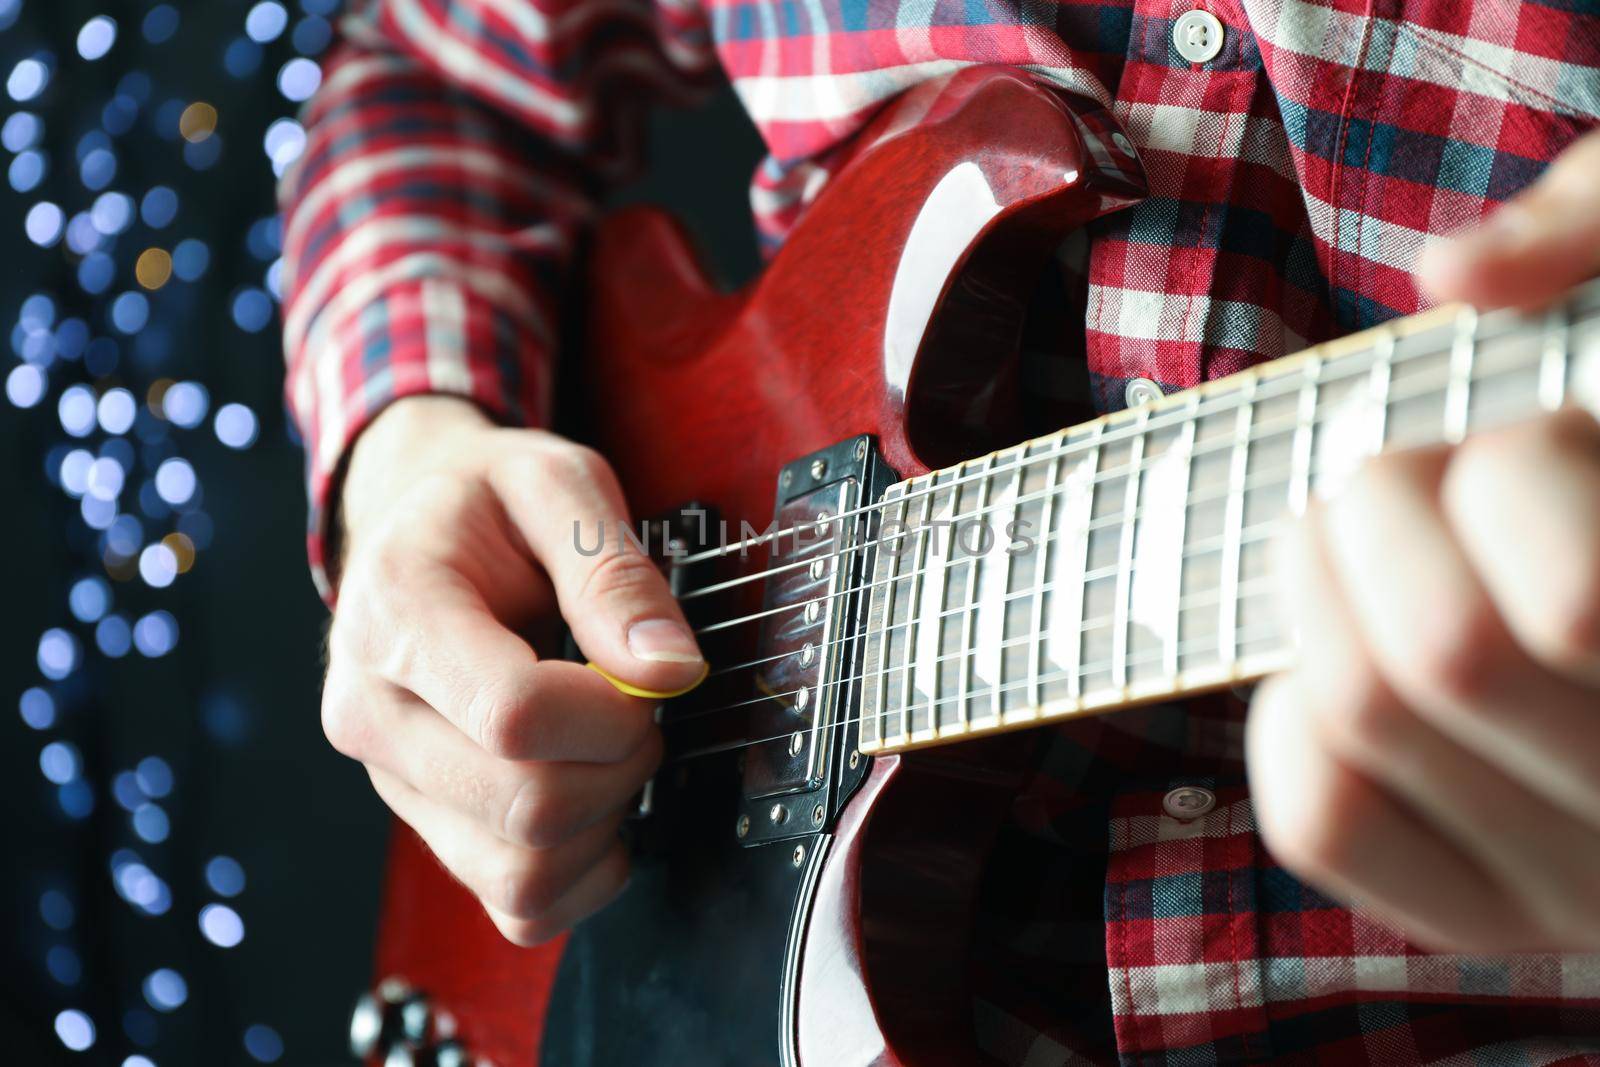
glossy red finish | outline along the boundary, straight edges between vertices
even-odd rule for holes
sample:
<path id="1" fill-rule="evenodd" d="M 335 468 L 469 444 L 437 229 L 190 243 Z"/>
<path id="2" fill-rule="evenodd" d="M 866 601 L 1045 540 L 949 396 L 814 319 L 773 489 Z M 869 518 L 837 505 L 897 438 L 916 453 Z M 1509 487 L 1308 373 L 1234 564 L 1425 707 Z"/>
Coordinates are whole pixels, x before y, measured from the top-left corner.
<path id="1" fill-rule="evenodd" d="M 984 1061 L 971 1033 L 969 938 L 985 857 L 1022 781 L 1036 737 L 1014 735 L 932 752 L 879 758 L 838 824 L 805 936 L 800 973 L 797 1038 L 801 1064 L 960 1067 Z"/>
<path id="2" fill-rule="evenodd" d="M 692 499 L 713 504 L 725 519 L 763 526 L 771 514 L 777 472 L 784 463 L 858 433 L 876 434 L 885 459 L 907 475 L 1019 438 L 1015 348 L 1024 302 L 1044 258 L 1066 232 L 1141 195 L 1137 165 L 1098 107 L 1057 94 L 1020 71 L 974 67 L 909 91 L 884 109 L 763 275 L 741 294 L 714 292 L 675 222 L 652 210 L 629 210 L 603 225 L 594 249 L 581 400 L 562 417 L 611 459 L 637 515 L 659 513 Z M 803 952 L 798 1039 L 807 1064 L 972 1062 L 960 1032 L 964 922 L 989 834 L 1002 808 L 1011 760 L 924 756 L 880 759 L 838 828 Z M 502 941 L 472 899 L 402 830 L 392 850 L 378 959 L 379 975 L 402 974 L 457 1016 L 468 1047 L 504 1066 L 535 1062 L 543 1001 L 560 949 L 518 950 Z M 930 946 L 927 925 L 943 916 L 954 941 Z M 972 753 L 1011 752 L 1015 746 L 975 746 Z"/>

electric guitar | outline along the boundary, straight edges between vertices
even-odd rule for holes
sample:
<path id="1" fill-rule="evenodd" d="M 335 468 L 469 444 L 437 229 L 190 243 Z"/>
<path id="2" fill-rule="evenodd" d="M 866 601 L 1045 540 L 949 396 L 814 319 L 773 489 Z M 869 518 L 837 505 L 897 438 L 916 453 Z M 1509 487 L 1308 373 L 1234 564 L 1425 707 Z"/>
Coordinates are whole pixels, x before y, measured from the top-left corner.
<path id="1" fill-rule="evenodd" d="M 714 669 L 703 686 L 659 709 L 668 755 L 641 804 L 633 880 L 620 900 L 560 940 L 530 951 L 511 946 L 404 825 L 394 826 L 376 968 L 382 982 L 357 1005 L 351 1044 L 373 1063 L 736 1066 L 978 1063 L 964 970 L 982 859 L 1021 781 L 1034 726 L 1249 681 L 1286 665 L 1290 649 L 1271 612 L 1264 552 L 1272 530 L 1379 450 L 1442 442 L 1572 402 L 1600 411 L 1600 286 L 1589 284 L 1540 317 L 1442 308 L 1026 441 L 1017 344 L 1028 296 L 1045 261 L 1070 232 L 1141 197 L 1144 182 L 1132 147 L 1103 109 L 1004 68 L 970 68 L 908 91 L 878 114 L 762 277 L 739 294 L 715 291 L 671 219 L 639 208 L 610 219 L 595 239 L 578 425 L 614 464 L 636 514 L 651 516 L 640 543 L 660 556 Z"/>

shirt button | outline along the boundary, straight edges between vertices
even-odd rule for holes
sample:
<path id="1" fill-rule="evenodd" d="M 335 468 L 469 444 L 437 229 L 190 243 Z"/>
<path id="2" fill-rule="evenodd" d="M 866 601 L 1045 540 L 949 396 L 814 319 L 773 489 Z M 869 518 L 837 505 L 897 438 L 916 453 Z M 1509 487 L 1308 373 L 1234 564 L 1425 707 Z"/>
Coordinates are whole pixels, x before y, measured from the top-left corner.
<path id="1" fill-rule="evenodd" d="M 1125 401 L 1127 406 L 1131 408 L 1140 406 L 1151 402 L 1164 395 L 1160 387 L 1152 380 L 1145 378 L 1137 378 L 1128 382 L 1125 388 Z"/>
<path id="2" fill-rule="evenodd" d="M 1186 12 L 1175 21 L 1173 27 L 1173 42 L 1180 55 L 1189 62 L 1200 64 L 1209 62 L 1220 53 L 1224 40 L 1224 29 L 1222 23 L 1208 11 L 1196 9 Z"/>
<path id="3" fill-rule="evenodd" d="M 1190 821 L 1208 813 L 1216 805 L 1216 795 L 1209 790 L 1199 787 L 1185 786 L 1172 789 L 1163 799 L 1163 809 L 1170 816 L 1181 821 Z"/>

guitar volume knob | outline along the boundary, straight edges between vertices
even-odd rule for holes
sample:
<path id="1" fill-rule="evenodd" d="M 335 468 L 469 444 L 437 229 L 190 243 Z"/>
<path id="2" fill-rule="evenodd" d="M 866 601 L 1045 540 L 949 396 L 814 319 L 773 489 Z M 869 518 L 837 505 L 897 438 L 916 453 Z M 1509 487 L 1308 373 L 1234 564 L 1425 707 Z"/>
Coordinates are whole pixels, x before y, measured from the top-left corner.
<path id="1" fill-rule="evenodd" d="M 415 994 L 402 1001 L 399 1008 L 400 1038 L 404 1042 L 414 1046 L 425 1045 L 433 1034 L 433 1014 L 431 1004 L 427 997 L 421 994 Z"/>

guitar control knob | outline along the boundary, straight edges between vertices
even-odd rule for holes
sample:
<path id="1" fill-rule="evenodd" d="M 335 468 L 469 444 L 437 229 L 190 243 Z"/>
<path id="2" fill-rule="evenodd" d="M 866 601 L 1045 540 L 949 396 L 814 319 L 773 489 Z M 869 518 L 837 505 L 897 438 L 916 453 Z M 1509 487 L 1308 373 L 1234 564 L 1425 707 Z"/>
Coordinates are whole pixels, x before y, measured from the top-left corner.
<path id="1" fill-rule="evenodd" d="M 440 1042 L 435 1048 L 433 1054 L 433 1067 L 472 1067 L 472 1061 L 465 1049 L 458 1041 L 452 1039 Z"/>
<path id="2" fill-rule="evenodd" d="M 433 1025 L 433 1016 L 432 1007 L 426 996 L 417 994 L 404 999 L 399 1006 L 400 1040 L 415 1046 L 425 1045 L 432 1035 Z"/>
<path id="3" fill-rule="evenodd" d="M 384 1007 L 375 994 L 368 992 L 358 997 L 350 1018 L 349 1033 L 349 1046 L 351 1055 L 359 1059 L 364 1059 L 376 1052 L 382 1040 L 384 1025 Z"/>

